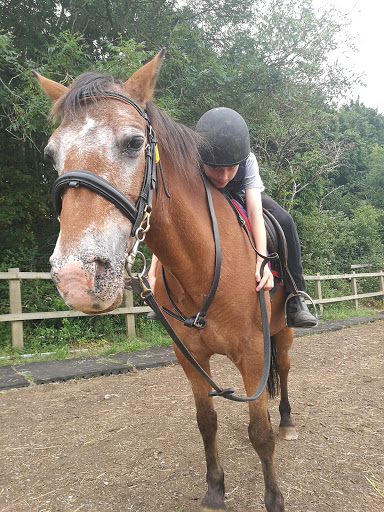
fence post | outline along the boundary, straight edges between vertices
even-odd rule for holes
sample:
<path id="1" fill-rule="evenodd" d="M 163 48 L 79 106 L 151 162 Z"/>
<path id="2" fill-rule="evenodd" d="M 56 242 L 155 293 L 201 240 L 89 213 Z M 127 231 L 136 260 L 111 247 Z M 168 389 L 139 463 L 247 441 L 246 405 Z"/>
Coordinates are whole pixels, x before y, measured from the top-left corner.
<path id="1" fill-rule="evenodd" d="M 382 300 L 384 303 L 384 274 L 382 270 L 380 277 L 379 275 L 380 289 L 380 291 L 383 293 Z"/>
<path id="2" fill-rule="evenodd" d="M 351 278 L 352 290 L 352 295 L 357 295 L 357 279 L 354 277 Z M 358 298 L 356 298 L 354 299 L 355 305 L 355 306 L 356 311 L 359 307 L 358 302 Z M 352 273 L 353 274 L 355 274 L 354 270 Z"/>
<path id="3" fill-rule="evenodd" d="M 321 300 L 322 298 L 322 291 L 321 286 L 320 273 L 317 273 L 316 276 L 320 278 L 315 280 L 315 290 L 316 298 Z M 318 306 L 321 313 L 323 313 L 323 304 L 319 303 Z"/>
<path id="4" fill-rule="evenodd" d="M 21 279 L 9 279 L 10 312 L 12 314 L 18 313 L 22 313 L 21 294 Z M 23 321 L 12 321 L 11 323 L 12 343 L 13 348 L 23 348 L 24 345 L 23 340 Z M 12 273 L 19 272 L 19 268 L 9 268 L 7 272 Z"/>
<path id="5" fill-rule="evenodd" d="M 132 336 L 132 337 L 136 335 L 135 328 L 135 314 L 133 313 L 127 313 L 125 316 L 125 321 L 126 329 L 128 336 Z M 126 307 L 133 307 L 133 290 L 131 289 L 125 289 L 125 303 Z"/>

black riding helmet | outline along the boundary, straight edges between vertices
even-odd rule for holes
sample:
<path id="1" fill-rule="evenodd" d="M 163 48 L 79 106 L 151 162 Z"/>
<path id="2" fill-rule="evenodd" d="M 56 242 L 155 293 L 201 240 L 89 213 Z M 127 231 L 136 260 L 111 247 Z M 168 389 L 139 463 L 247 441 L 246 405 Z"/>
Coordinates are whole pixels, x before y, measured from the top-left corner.
<path id="1" fill-rule="evenodd" d="M 237 165 L 248 157 L 250 153 L 250 140 L 248 128 L 244 120 L 240 114 L 230 108 L 220 107 L 209 110 L 201 117 L 196 126 L 196 131 L 202 135 L 208 142 L 211 147 L 201 146 L 200 155 L 204 163 L 211 166 L 224 167 Z"/>

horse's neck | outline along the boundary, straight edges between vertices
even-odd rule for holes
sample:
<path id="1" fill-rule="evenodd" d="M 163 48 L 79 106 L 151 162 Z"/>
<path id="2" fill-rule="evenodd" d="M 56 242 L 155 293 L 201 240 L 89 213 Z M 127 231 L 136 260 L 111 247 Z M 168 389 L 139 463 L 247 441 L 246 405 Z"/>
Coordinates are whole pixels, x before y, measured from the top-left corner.
<path id="1" fill-rule="evenodd" d="M 172 197 L 167 198 L 160 182 L 159 185 L 159 195 L 154 207 L 151 220 L 151 229 L 148 234 L 148 245 L 169 272 L 179 281 L 182 286 L 189 285 L 191 281 L 196 281 L 196 271 L 200 276 L 200 284 L 203 279 L 210 280 L 213 274 L 214 246 L 212 230 L 203 183 L 195 169 L 194 176 L 189 180 L 184 179 L 177 170 L 167 168 L 166 183 Z"/>

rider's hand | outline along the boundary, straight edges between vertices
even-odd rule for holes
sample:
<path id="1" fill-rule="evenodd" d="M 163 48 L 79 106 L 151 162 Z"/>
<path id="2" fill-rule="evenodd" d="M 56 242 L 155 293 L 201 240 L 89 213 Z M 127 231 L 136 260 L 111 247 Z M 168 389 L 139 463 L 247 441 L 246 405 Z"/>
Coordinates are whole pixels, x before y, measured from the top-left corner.
<path id="1" fill-rule="evenodd" d="M 148 281 L 149 283 L 153 294 L 155 294 L 155 291 L 156 277 L 153 273 L 149 272 L 148 275 Z"/>
<path id="2" fill-rule="evenodd" d="M 269 291 L 273 288 L 274 284 L 274 277 L 268 265 L 268 264 L 264 266 L 263 275 L 262 279 L 260 276 L 260 269 L 262 262 L 262 261 L 256 263 L 256 271 L 255 276 L 257 284 L 256 290 L 258 293 L 263 287 L 265 291 Z"/>

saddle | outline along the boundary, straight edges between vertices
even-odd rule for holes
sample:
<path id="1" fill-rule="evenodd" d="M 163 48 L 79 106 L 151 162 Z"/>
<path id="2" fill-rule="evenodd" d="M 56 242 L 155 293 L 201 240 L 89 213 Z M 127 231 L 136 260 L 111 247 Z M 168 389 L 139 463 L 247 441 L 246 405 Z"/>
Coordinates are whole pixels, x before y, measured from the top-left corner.
<path id="1" fill-rule="evenodd" d="M 267 246 L 268 254 L 276 253 L 279 255 L 279 259 L 271 262 L 271 270 L 275 277 L 275 285 L 274 289 L 279 286 L 282 280 L 287 279 L 292 281 L 291 275 L 288 269 L 288 251 L 284 233 L 279 223 L 276 219 L 270 212 L 263 208 L 263 215 L 267 239 Z M 228 196 L 225 196 L 237 216 L 239 223 L 247 232 L 248 236 L 251 241 L 251 231 L 246 212 L 243 205 L 238 199 L 234 199 Z"/>
<path id="2" fill-rule="evenodd" d="M 263 208 L 263 214 L 265 227 L 266 231 L 267 241 L 267 247 L 268 253 L 277 253 L 279 256 L 279 258 L 281 269 L 284 275 L 288 265 L 288 253 L 286 241 L 284 233 L 279 223 L 273 215 L 269 212 Z"/>

